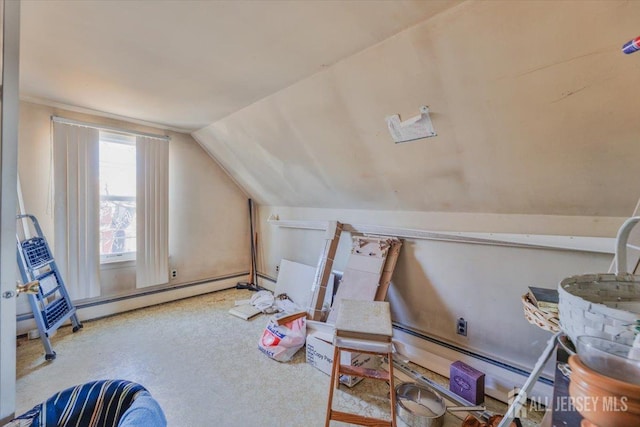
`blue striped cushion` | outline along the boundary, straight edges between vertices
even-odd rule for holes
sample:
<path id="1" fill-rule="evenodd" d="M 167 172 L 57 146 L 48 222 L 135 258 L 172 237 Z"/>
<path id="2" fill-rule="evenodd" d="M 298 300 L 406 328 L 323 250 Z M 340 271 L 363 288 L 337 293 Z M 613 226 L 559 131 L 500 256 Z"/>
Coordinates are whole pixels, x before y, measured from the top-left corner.
<path id="1" fill-rule="evenodd" d="M 69 388 L 54 395 L 17 419 L 33 419 L 31 427 L 117 427 L 120 418 L 129 407 L 137 393 L 146 389 L 139 384 L 123 380 L 100 380 Z"/>

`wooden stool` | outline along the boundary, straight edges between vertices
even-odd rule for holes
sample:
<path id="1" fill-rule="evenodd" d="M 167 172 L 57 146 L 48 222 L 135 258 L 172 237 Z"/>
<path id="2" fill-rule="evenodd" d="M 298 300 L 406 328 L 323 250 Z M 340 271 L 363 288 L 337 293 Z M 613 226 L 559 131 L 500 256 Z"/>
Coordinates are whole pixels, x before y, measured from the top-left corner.
<path id="1" fill-rule="evenodd" d="M 393 369 L 393 345 L 391 341 L 392 331 L 388 303 L 384 302 L 373 302 L 342 300 L 336 323 L 336 334 L 333 341 L 334 347 L 334 353 L 325 427 L 329 427 L 331 420 L 340 421 L 358 425 L 376 427 L 396 427 L 396 405 Z M 390 421 L 339 411 L 331 409 L 334 390 L 339 386 L 341 374 L 386 381 L 389 385 L 391 417 Z M 379 369 L 371 369 L 341 364 L 341 351 L 348 351 L 388 357 L 389 370 Z"/>

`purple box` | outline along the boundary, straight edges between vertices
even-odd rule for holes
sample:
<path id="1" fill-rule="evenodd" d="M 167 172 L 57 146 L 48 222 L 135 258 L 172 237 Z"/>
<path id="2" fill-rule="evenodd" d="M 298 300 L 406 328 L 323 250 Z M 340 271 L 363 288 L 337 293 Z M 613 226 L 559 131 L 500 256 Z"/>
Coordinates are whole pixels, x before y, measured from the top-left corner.
<path id="1" fill-rule="evenodd" d="M 481 404 L 485 398 L 484 388 L 485 374 L 470 366 L 461 361 L 456 361 L 450 365 L 450 390 L 459 396 L 465 399 L 475 405 Z"/>

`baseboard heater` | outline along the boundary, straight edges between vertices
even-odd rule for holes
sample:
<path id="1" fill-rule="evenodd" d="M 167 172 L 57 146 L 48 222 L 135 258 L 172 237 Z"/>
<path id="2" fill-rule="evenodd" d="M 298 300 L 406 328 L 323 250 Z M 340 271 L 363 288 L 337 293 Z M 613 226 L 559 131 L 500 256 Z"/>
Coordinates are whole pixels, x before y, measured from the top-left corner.
<path id="1" fill-rule="evenodd" d="M 392 328 L 402 332 L 433 343 L 440 346 L 477 359 L 513 373 L 521 375 L 526 378 L 530 375 L 529 371 L 514 366 L 471 351 L 423 334 L 405 326 L 394 322 Z M 541 377 L 537 380 L 542 384 L 553 386 L 553 380 L 545 377 Z"/>
<path id="2" fill-rule="evenodd" d="M 468 364 L 485 373 L 485 394 L 501 401 L 507 402 L 516 389 L 520 389 L 527 380 L 530 374 L 528 370 L 495 359 L 443 341 L 400 324 L 394 323 L 394 342 L 401 359 L 407 360 L 445 377 L 449 377 L 451 364 L 458 360 Z M 547 376 L 538 378 L 530 394 L 531 398 L 540 401 L 551 401 L 553 394 L 553 381 Z"/>
<path id="3" fill-rule="evenodd" d="M 131 310 L 163 303 L 234 287 L 238 278 L 247 276 L 249 272 L 243 272 L 186 283 L 141 290 L 129 294 L 111 297 L 103 297 L 87 301 L 73 302 L 82 320 L 94 319 L 120 313 Z M 18 335 L 27 333 L 31 329 L 35 328 L 35 322 L 33 312 L 19 314 L 15 317 L 18 323 Z"/>
<path id="4" fill-rule="evenodd" d="M 459 359 L 466 359 L 466 363 L 478 365 L 478 369 L 485 371 L 487 376 L 486 387 L 486 393 L 492 397 L 504 401 L 508 400 L 510 392 L 522 385 L 530 375 L 530 371 L 450 343 L 444 341 L 396 322 L 393 322 L 394 341 L 400 344 L 399 352 L 413 362 L 440 375 L 448 377 L 450 364 Z M 551 398 L 553 390 L 553 381 L 550 377 L 541 376 L 537 381 L 534 390 L 535 395 L 544 398 Z M 443 349 L 449 353 L 446 357 L 438 354 L 443 352 L 426 350 L 421 343 L 426 343 L 437 348 L 439 351 Z M 264 281 L 274 283 L 276 279 L 258 272 L 258 277 Z"/>

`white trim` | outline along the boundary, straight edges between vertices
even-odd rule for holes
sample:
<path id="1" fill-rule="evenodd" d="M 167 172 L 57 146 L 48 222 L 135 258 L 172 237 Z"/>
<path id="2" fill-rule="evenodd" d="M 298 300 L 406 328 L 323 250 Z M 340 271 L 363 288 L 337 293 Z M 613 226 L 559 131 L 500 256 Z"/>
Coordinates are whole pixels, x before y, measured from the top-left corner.
<path id="1" fill-rule="evenodd" d="M 104 262 L 100 264 L 100 271 L 111 270 L 117 270 L 125 268 L 135 268 L 136 263 L 135 259 L 129 260 L 125 260 L 117 259 L 119 260 L 114 260 L 110 262 Z"/>
<path id="2" fill-rule="evenodd" d="M 189 129 L 169 126 L 153 122 L 146 121 L 88 108 L 66 104 L 38 97 L 26 95 L 20 95 L 20 100 L 26 102 L 50 107 L 94 116 L 107 118 L 158 129 L 171 131 L 185 134 L 189 134 L 198 129 Z"/>
<path id="3" fill-rule="evenodd" d="M 432 240 L 485 245 L 527 248 L 569 250 L 586 252 L 614 254 L 616 238 L 527 234 L 490 233 L 468 232 L 433 231 L 396 227 L 390 227 L 377 225 L 357 224 L 343 224 L 343 231 L 365 234 L 370 234 L 394 236 L 402 238 Z M 316 230 L 322 231 L 326 230 L 328 221 L 282 220 L 271 217 L 266 221 L 271 225 L 288 228 Z"/>
<path id="4" fill-rule="evenodd" d="M 141 136 L 149 138 L 162 140 L 166 141 L 170 141 L 170 136 L 128 130 L 112 126 L 98 124 L 94 123 L 86 122 L 70 119 L 65 118 L 57 116 L 51 116 L 51 120 L 54 122 L 77 126 L 86 127 L 92 128 L 105 131 L 117 132 L 137 136 Z"/>
<path id="5" fill-rule="evenodd" d="M 140 292 L 139 295 L 128 296 L 127 298 L 121 298 L 115 297 L 112 301 L 108 301 L 98 304 L 93 304 L 86 307 L 82 307 L 82 302 L 73 302 L 76 304 L 78 317 L 83 321 L 109 316 L 140 308 L 142 308 L 217 291 L 235 287 L 238 281 L 238 277 L 232 277 L 224 280 L 217 280 L 186 286 L 169 287 L 161 292 L 150 293 L 148 292 Z M 20 320 L 17 325 L 17 335 L 28 333 L 28 331 L 37 328 L 34 319 Z M 151 290 L 148 287 L 146 291 Z"/>
<path id="6" fill-rule="evenodd" d="M 131 261 L 136 261 L 136 251 L 130 251 L 128 252 L 119 253 L 103 254 L 100 255 L 100 265 L 106 264 L 117 263 Z"/>
<path id="7" fill-rule="evenodd" d="M 393 341 L 399 354 L 408 360 L 447 378 L 450 376 L 450 365 L 455 361 L 459 360 L 485 373 L 485 394 L 507 403 L 509 393 L 515 388 L 520 388 L 528 378 L 506 369 L 445 347 L 424 340 L 394 329 Z M 551 401 L 554 387 L 537 381 L 530 396 L 538 398 L 542 401 Z"/>
<path id="8" fill-rule="evenodd" d="M 12 417 L 16 408 L 16 359 L 15 318 L 16 314 L 15 287 L 17 277 L 16 260 L 16 229 L 18 157 L 19 109 L 19 67 L 21 2 L 5 0 L 0 3 L 2 9 L 2 53 L 1 68 L 2 72 L 0 122 L 1 127 L 0 148 L 0 192 L 2 203 L 0 203 L 0 259 L 0 312 L 0 426 Z"/>

